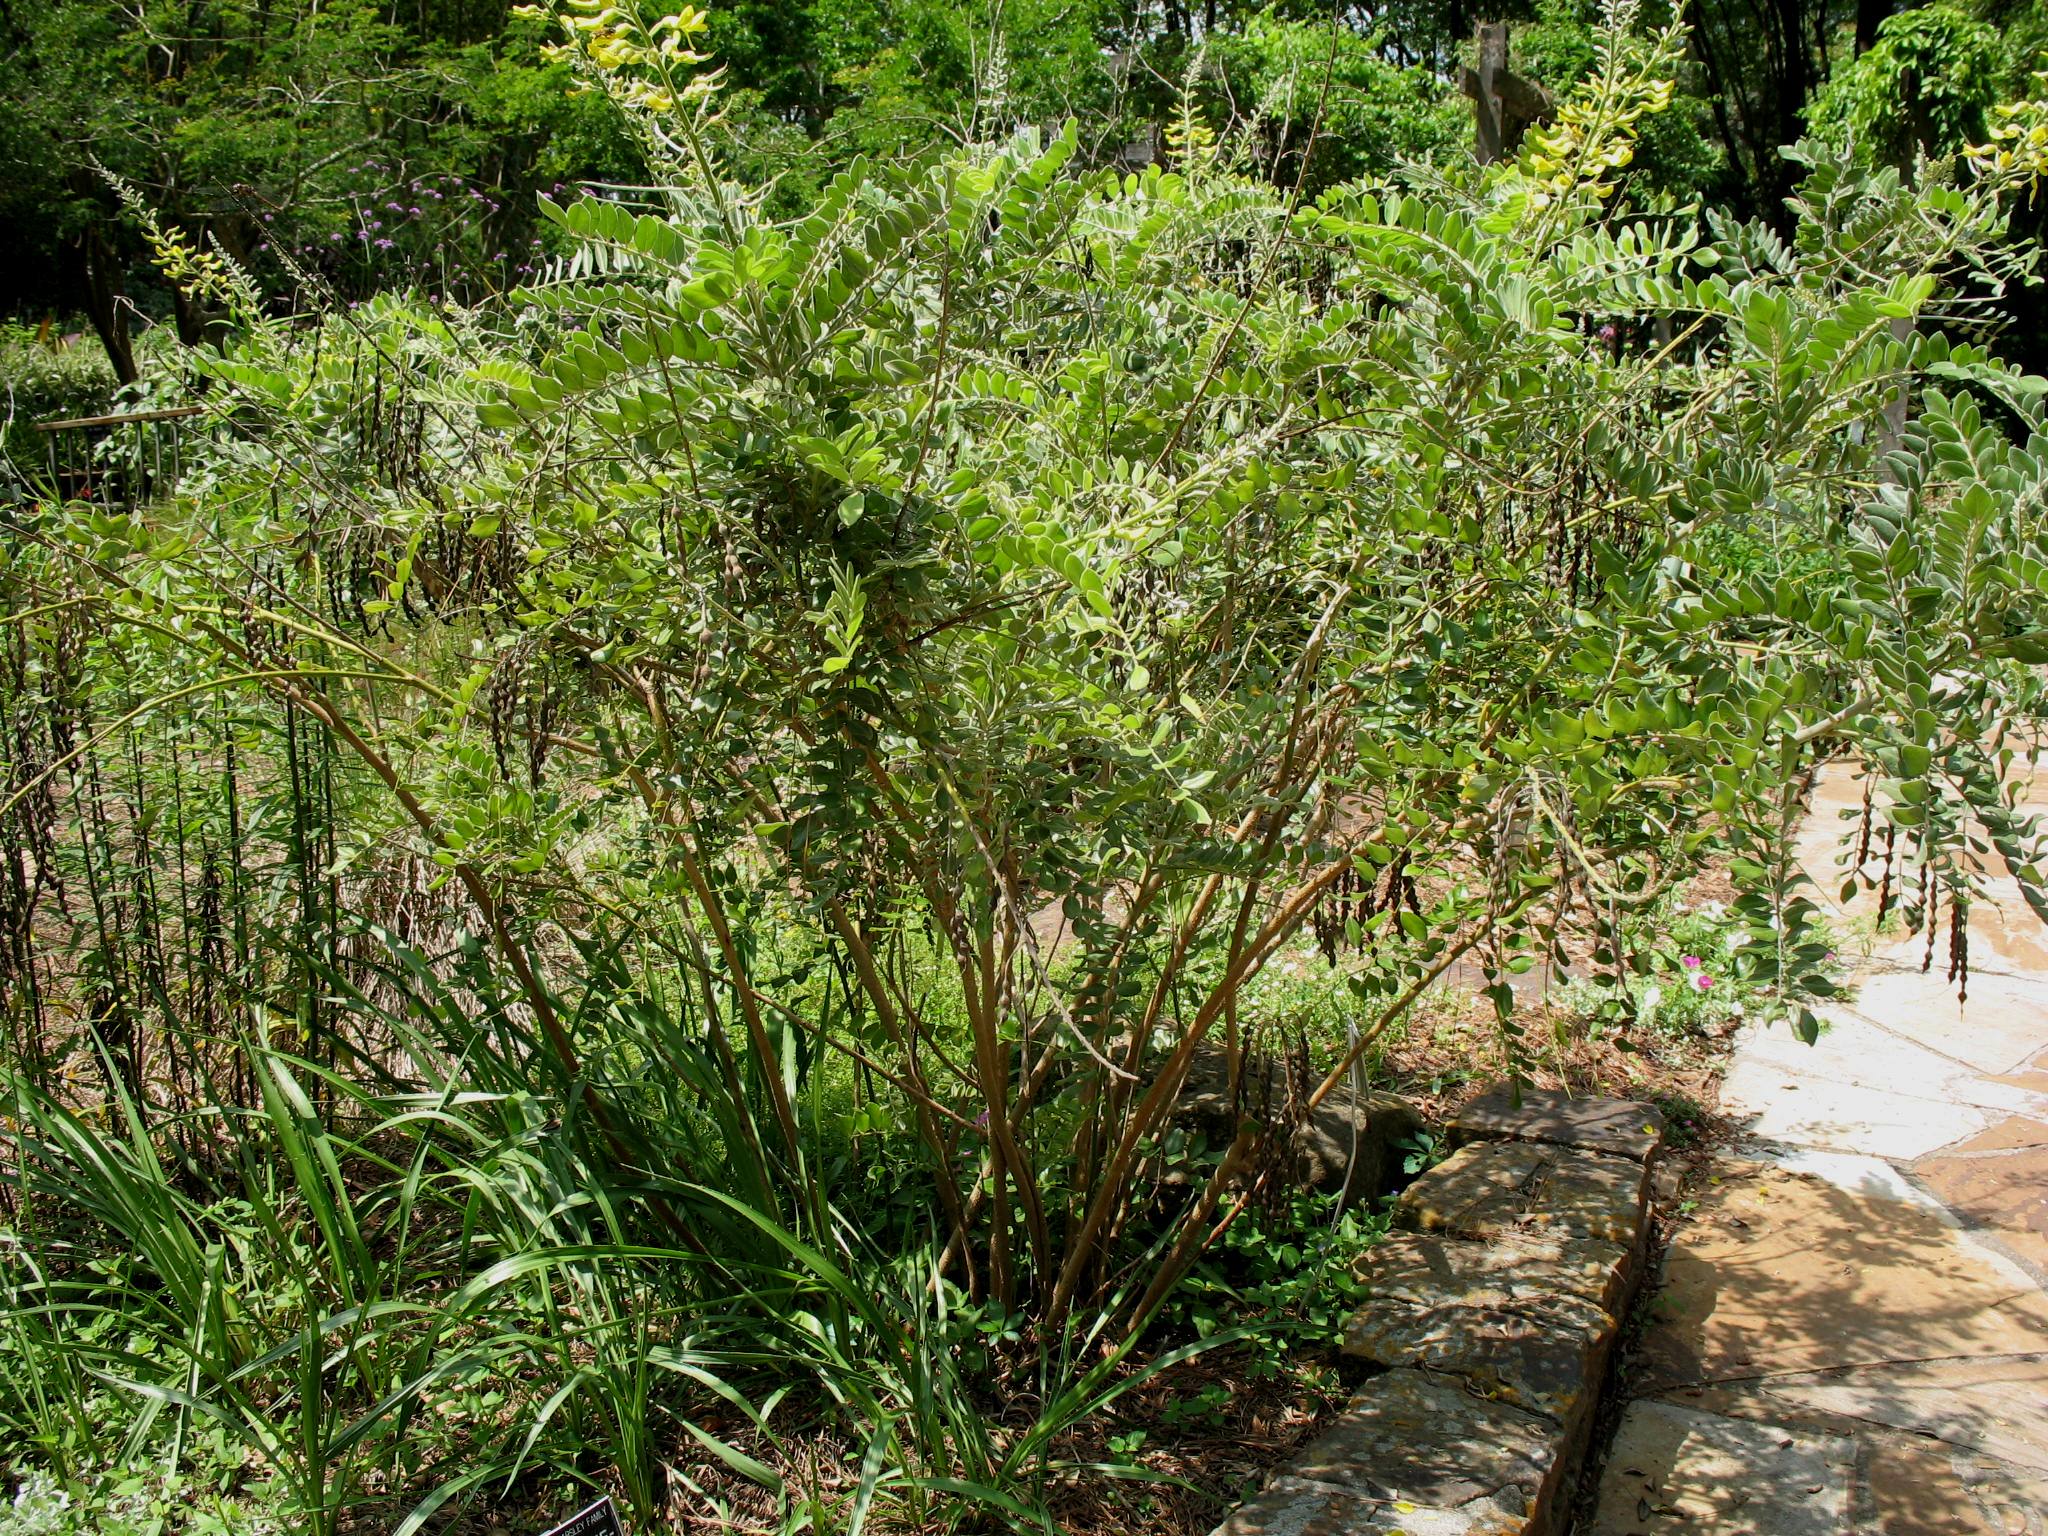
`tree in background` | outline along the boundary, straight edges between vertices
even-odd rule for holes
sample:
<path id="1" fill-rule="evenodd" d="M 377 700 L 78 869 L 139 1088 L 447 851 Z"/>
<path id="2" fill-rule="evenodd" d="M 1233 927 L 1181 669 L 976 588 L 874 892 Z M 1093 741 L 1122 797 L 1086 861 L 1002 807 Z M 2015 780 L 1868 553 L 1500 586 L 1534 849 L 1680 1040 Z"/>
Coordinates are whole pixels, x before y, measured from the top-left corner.
<path id="1" fill-rule="evenodd" d="M 304 288 L 352 300 L 407 286 L 468 301 L 534 274 L 556 239 L 536 216 L 536 195 L 647 179 L 639 153 L 590 95 L 573 95 L 563 65 L 542 58 L 538 25 L 504 0 L 425 0 L 379 8 L 365 0 L 144 0 L 131 16 L 93 0 L 56 0 L 0 14 L 0 239 L 29 256 L 0 277 L 0 314 L 85 313 L 124 382 L 138 375 L 132 333 L 138 316 L 169 319 L 187 344 L 204 334 L 210 318 L 152 277 L 138 231 L 122 219 L 102 168 L 132 185 L 167 226 L 234 256 L 283 310 L 304 308 Z M 709 16 L 709 46 L 723 65 L 721 151 L 779 214 L 800 213 L 856 154 L 925 160 L 995 132 L 1078 121 L 1082 163 L 1135 165 L 1167 154 L 1167 131 L 1185 93 L 1231 162 L 1309 195 L 1409 157 L 1443 160 L 1466 153 L 1470 109 L 1455 87 L 1476 20 L 1511 21 L 1516 69 L 1560 97 L 1591 67 L 1595 16 L 1588 0 L 1401 0 L 1371 8 L 1290 0 L 1072 0 L 742 0 Z M 1958 148 L 1985 106 L 2020 95 L 2048 37 L 2044 0 L 1955 0 L 1890 16 L 1888 0 L 1697 0 L 1651 8 L 1650 21 L 1685 20 L 1692 40 L 1671 111 L 1647 123 L 1628 188 L 1790 225 L 1786 204 L 1802 172 L 1779 153 L 1812 127 L 1829 139 L 1851 132 L 1897 164 L 1908 140 Z"/>
<path id="2" fill-rule="evenodd" d="M 537 26 L 512 19 L 503 5 L 419 5 L 401 19 L 361 0 L 275 5 L 243 0 L 152 0 L 132 16 L 86 0 L 61 0 L 47 7 L 11 9 L 0 26 L 0 144 L 0 238 L 29 257 L 9 273 L 8 308 L 83 309 L 124 384 L 138 375 L 131 332 L 138 309 L 168 309 L 183 343 L 198 341 L 210 317 L 175 291 L 149 281 L 138 232 L 121 221 L 109 176 L 132 186 L 165 224 L 201 246 L 218 245 L 288 304 L 309 280 L 346 298 L 417 282 L 472 291 L 513 280 L 535 231 L 534 194 L 570 177 L 631 176 L 637 167 L 616 127 L 593 99 L 569 94 L 567 69 L 541 60 Z M 147 298 L 130 297 L 139 279 L 150 287 Z"/>
<path id="3" fill-rule="evenodd" d="M 1947 157 L 1984 137 L 1986 111 L 1996 102 L 2000 80 L 1997 40 L 1992 28 L 1952 4 L 1940 3 L 1896 14 L 1882 21 L 1874 44 L 1833 76 L 1815 96 L 1807 116 L 1817 136 L 1834 143 L 1850 144 L 1879 163 L 1909 167 L 1917 156 Z"/>

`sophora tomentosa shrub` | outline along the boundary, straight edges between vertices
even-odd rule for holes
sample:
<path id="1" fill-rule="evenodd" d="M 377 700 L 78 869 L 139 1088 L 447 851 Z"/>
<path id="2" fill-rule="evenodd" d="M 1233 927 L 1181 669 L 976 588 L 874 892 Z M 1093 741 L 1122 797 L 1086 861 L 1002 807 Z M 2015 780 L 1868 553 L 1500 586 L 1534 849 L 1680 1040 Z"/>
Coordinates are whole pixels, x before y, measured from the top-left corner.
<path id="1" fill-rule="evenodd" d="M 602 1186 L 603 1242 L 722 1277 L 764 1276 L 760 1313 L 823 1319 L 790 1346 L 875 1433 L 875 1462 L 938 1471 L 969 1442 L 903 1324 L 846 1280 L 865 1247 L 836 1208 L 862 1167 L 929 1195 L 929 1294 L 987 1302 L 1051 1351 L 1136 1337 L 1175 1280 L 1284 1160 L 1279 1128 L 1255 1115 L 1184 1194 L 1159 1193 L 1174 1094 L 1205 1049 L 1240 1062 L 1261 1025 L 1238 1007 L 1245 987 L 1338 892 L 1388 895 L 1347 909 L 1360 1009 L 1355 1057 L 1461 956 L 1483 968 L 1509 1062 L 1520 1049 L 1508 976 L 1538 961 L 1568 921 L 1613 934 L 1711 847 L 1732 847 L 1749 939 L 1734 962 L 1810 1037 L 1826 951 L 1791 848 L 1804 776 L 1823 755 L 1851 753 L 1872 773 L 1871 828 L 1918 922 L 1965 911 L 1987 835 L 2034 889 L 2033 828 L 2002 795 L 2044 657 L 2041 386 L 1943 330 L 2024 263 L 2004 248 L 1998 165 L 1955 183 L 1813 171 L 1796 239 L 1627 203 L 1633 126 L 1665 105 L 1680 38 L 1609 28 L 1595 75 L 1514 165 L 1427 169 L 1306 199 L 1225 174 L 1188 134 L 1180 164 L 1125 174 L 1080 167 L 1077 132 L 1023 129 L 912 173 L 856 161 L 799 220 L 775 222 L 706 148 L 718 93 L 691 44 L 701 22 L 572 2 L 563 50 L 619 106 L 667 177 L 653 194 L 544 204 L 577 253 L 497 309 L 459 314 L 386 298 L 302 333 L 256 315 L 206 364 L 239 439 L 174 501 L 124 521 L 51 507 L 24 521 L 15 579 L 150 647 L 165 677 L 299 712 L 351 763 L 347 859 L 431 865 L 463 919 L 463 1006 L 438 1003 L 447 971 L 385 991 L 382 1071 L 451 1092 L 475 1062 Z M 536 1273 L 554 1236 L 522 1216 L 503 1243 Z M 184 278 L 234 302 L 232 274 L 172 250 Z M 394 1404 L 435 1389 L 432 1332 Z M 999 1483 L 1038 1430 L 974 1463 Z M 1602 962 L 1625 1012 L 1630 972 L 1619 953 Z"/>

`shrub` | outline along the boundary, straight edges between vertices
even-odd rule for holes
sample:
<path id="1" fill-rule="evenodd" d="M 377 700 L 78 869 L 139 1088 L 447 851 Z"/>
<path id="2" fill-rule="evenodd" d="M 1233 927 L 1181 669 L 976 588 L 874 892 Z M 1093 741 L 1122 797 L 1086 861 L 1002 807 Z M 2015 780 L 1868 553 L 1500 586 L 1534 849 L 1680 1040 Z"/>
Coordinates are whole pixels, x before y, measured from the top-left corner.
<path id="1" fill-rule="evenodd" d="M 265 317 L 231 267 L 163 240 L 172 270 L 238 317 L 206 398 L 238 428 L 171 502 L 128 517 L 51 505 L 24 512 L 4 573 L 23 639 L 10 705 L 57 749 L 15 776 L 10 836 L 50 847 L 43 788 L 99 749 L 80 717 L 163 731 L 178 827 L 98 806 L 71 866 L 106 889 L 198 845 L 214 876 L 140 886 L 192 963 L 142 969 L 103 924 L 80 938 L 107 1050 L 85 1060 L 120 1113 L 80 1116 L 29 1072 L 13 1086 L 28 1202 L 108 1267 L 22 1281 L 52 1382 L 112 1379 L 149 1413 L 222 1425 L 318 1529 L 387 1486 L 417 1494 L 411 1528 L 485 1480 L 604 1467 L 643 1516 L 733 1483 L 808 1510 L 776 1454 L 793 1414 L 860 1468 L 844 1517 L 1037 1524 L 1071 1426 L 1129 1388 L 1163 1306 L 1290 1164 L 1285 1127 L 1248 1117 L 1195 1188 L 1160 1187 L 1175 1094 L 1201 1052 L 1244 1059 L 1248 987 L 1340 890 L 1355 1027 L 1310 1093 L 1320 1099 L 1463 956 L 1482 968 L 1507 1067 L 1523 1062 L 1510 986 L 1570 919 L 1618 936 L 1711 846 L 1731 850 L 1743 976 L 1809 1039 L 1833 982 L 1792 844 L 1803 772 L 1820 752 L 1854 753 L 1885 786 L 1873 812 L 1924 875 L 1917 920 L 1955 924 L 1975 878 L 1968 815 L 2034 886 L 2030 824 L 1997 789 L 2047 656 L 2040 451 L 2002 432 L 1987 399 L 2037 435 L 2043 388 L 1937 329 L 1973 282 L 2012 271 L 1995 177 L 1962 189 L 1816 166 L 1796 239 L 1632 211 L 1618 185 L 1639 124 L 1666 105 L 1682 39 L 1607 29 L 1590 80 L 1512 164 L 1297 196 L 1231 173 L 1184 116 L 1179 170 L 1077 174 L 1077 133 L 1020 132 L 908 166 L 855 163 L 787 223 L 719 162 L 696 13 L 657 19 L 574 0 L 562 56 L 613 99 L 662 176 L 648 198 L 544 205 L 573 256 L 502 308 L 452 312 L 385 298 L 306 334 Z M 1772 558 L 1723 564 L 1718 525 L 1771 530 Z M 157 1037 L 186 1096 L 181 1117 L 152 1102 Z M 75 1399 L 16 1397 L 21 1421 L 77 1423 Z M 132 1311 L 146 1320 L 120 1345 L 88 1325 Z M 239 930 L 205 892 L 242 888 Z"/>

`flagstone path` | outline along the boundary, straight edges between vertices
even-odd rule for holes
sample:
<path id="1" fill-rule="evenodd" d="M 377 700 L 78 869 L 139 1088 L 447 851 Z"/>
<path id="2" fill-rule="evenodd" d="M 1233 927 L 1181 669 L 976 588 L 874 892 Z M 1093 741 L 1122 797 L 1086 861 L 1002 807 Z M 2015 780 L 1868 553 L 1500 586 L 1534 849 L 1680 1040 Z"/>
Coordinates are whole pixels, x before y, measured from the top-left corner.
<path id="1" fill-rule="evenodd" d="M 1966 1006 L 1946 982 L 1947 934 L 1923 973 L 1924 940 L 1879 940 L 1815 1046 L 1802 1045 L 1782 1024 L 1738 1036 L 1721 1103 L 1742 1133 L 1677 1218 L 1646 1326 L 1623 1372 L 1628 1402 L 1602 1473 L 1589 1536 L 1978 1536 L 2048 1536 L 2048 934 L 2005 878 L 1970 912 L 1971 968 Z M 1819 781 L 1802 853 L 1824 893 L 1841 884 L 1836 841 L 1862 790 L 1845 769 L 1831 768 Z M 1844 934 L 1870 931 L 1869 897 L 1836 912 Z M 2048 764 L 2042 765 L 2027 803 L 2048 809 Z"/>

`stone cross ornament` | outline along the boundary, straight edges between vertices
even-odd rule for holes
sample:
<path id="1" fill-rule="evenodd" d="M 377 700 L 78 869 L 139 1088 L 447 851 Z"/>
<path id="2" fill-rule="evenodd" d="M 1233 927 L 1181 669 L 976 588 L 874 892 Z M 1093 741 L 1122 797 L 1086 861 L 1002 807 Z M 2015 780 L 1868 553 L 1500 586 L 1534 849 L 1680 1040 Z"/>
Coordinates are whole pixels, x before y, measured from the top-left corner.
<path id="1" fill-rule="evenodd" d="M 1552 111 L 1551 99 L 1541 87 L 1511 72 L 1508 67 L 1508 28 L 1505 22 L 1480 22 L 1475 33 L 1477 68 L 1464 70 L 1460 89 L 1475 102 L 1475 155 L 1481 164 L 1494 164 L 1517 148 L 1528 125 L 1545 119 Z"/>

